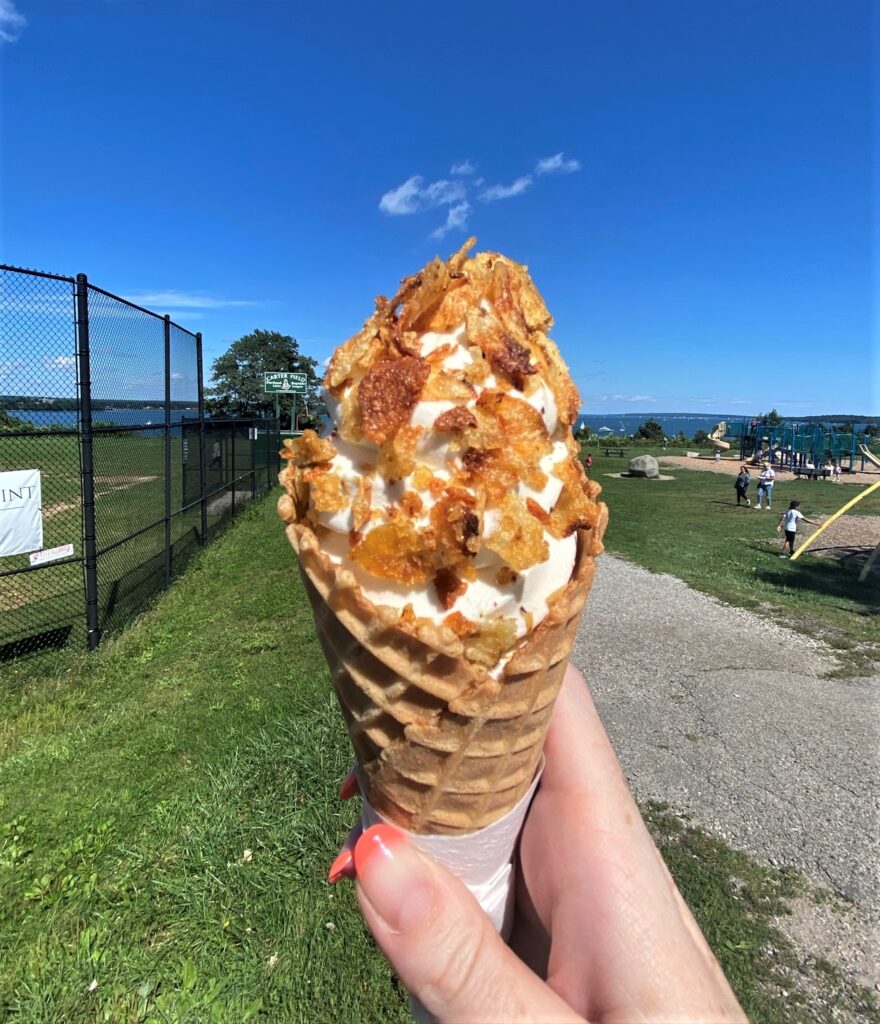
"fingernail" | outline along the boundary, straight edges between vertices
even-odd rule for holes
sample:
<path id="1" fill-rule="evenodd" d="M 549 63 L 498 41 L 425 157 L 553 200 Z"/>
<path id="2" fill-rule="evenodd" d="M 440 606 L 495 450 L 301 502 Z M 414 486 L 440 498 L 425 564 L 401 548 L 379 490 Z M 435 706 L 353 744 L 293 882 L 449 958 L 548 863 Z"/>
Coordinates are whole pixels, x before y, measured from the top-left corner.
<path id="1" fill-rule="evenodd" d="M 343 878 L 355 878 L 354 868 L 353 851 L 348 848 L 341 851 L 332 863 L 328 873 L 328 880 L 331 884 L 335 884 Z"/>
<path id="2" fill-rule="evenodd" d="M 434 882 L 430 867 L 399 831 L 380 823 L 368 829 L 360 836 L 354 849 L 354 865 L 360 889 L 377 912 L 392 930 L 404 932 L 416 926 L 429 911 L 434 901 Z"/>
<path id="3" fill-rule="evenodd" d="M 340 799 L 344 801 L 352 798 L 358 791 L 358 783 L 356 774 L 353 768 L 340 785 L 338 793 Z"/>

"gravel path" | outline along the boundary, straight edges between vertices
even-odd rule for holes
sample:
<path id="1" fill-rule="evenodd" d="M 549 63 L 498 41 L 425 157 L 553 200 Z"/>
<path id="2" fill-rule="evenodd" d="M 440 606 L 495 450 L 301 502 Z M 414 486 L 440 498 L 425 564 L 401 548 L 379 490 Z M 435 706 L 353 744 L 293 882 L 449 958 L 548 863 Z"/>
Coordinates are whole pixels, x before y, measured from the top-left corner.
<path id="1" fill-rule="evenodd" d="M 817 884 L 843 894 L 855 905 L 834 941 L 836 960 L 866 981 L 880 981 L 874 955 L 880 923 L 877 868 L 880 863 L 880 679 L 824 679 L 836 664 L 829 648 L 744 610 L 732 608 L 691 589 L 675 577 L 658 575 L 608 555 L 603 557 L 572 658 L 588 678 L 599 710 L 637 798 L 667 801 L 674 809 L 690 813 L 697 823 L 767 863 L 796 866 Z"/>

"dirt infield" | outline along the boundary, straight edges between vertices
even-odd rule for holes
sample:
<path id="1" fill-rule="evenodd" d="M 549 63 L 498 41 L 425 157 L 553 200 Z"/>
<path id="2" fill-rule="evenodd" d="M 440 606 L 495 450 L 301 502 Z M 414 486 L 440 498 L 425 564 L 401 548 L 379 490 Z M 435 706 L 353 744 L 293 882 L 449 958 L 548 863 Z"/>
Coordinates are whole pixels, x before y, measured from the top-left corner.
<path id="1" fill-rule="evenodd" d="M 664 466 L 720 473 L 735 476 L 743 463 L 737 459 L 723 458 L 717 462 L 710 458 L 691 458 L 684 456 L 660 456 L 659 461 Z M 869 465 L 865 472 L 844 473 L 841 478 L 841 483 L 863 485 L 873 483 L 880 479 L 880 470 Z M 785 469 L 780 469 L 774 466 L 779 480 L 794 479 L 794 474 Z M 755 482 L 760 471 L 760 467 L 748 466 Z M 830 479 L 814 481 L 818 485 L 836 486 Z"/>
<path id="2" fill-rule="evenodd" d="M 880 541 L 880 517 L 870 516 L 844 515 L 823 533 L 814 546 L 808 549 L 809 554 L 851 563 L 860 568 L 868 558 Z M 804 528 L 803 536 L 799 538 L 799 544 L 816 532 L 817 528 L 809 527 Z M 816 515 L 816 522 L 820 525 L 830 517 Z M 880 560 L 874 563 L 873 572 L 880 573 Z"/>

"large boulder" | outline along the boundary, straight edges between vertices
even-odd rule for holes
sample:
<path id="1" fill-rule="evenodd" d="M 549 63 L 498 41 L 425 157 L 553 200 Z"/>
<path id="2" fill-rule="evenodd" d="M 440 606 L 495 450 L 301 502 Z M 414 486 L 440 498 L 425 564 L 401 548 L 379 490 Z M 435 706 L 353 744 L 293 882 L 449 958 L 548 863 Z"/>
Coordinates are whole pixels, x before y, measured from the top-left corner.
<path id="1" fill-rule="evenodd" d="M 650 455 L 641 455 L 630 460 L 629 465 L 629 475 L 633 476 L 649 478 L 655 478 L 659 477 L 659 465 L 657 459 Z"/>

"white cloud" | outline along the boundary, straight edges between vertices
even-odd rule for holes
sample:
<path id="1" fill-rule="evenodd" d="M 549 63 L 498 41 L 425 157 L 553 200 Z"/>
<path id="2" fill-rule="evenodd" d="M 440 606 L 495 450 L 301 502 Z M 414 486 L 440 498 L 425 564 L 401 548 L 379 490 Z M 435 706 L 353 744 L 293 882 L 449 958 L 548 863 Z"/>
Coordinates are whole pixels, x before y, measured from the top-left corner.
<path id="1" fill-rule="evenodd" d="M 169 291 L 139 294 L 130 294 L 122 297 L 130 301 L 147 308 L 154 307 L 173 309 L 217 309 L 256 306 L 261 304 L 250 300 L 236 300 L 220 299 L 198 294 L 169 290 Z"/>
<path id="2" fill-rule="evenodd" d="M 573 158 L 566 159 L 562 151 L 550 157 L 538 160 L 534 171 L 539 175 L 554 173 L 567 174 L 575 172 L 581 169 L 581 165 L 579 161 Z"/>
<path id="3" fill-rule="evenodd" d="M 653 402 L 657 400 L 652 396 L 637 394 L 621 394 L 606 394 L 597 396 L 596 401 L 613 401 L 636 402 Z"/>
<path id="4" fill-rule="evenodd" d="M 416 175 L 406 180 L 403 184 L 387 192 L 380 198 L 379 209 L 390 215 L 403 215 L 417 212 L 419 208 L 420 187 L 423 180 L 422 176 Z"/>
<path id="5" fill-rule="evenodd" d="M 452 182 L 442 179 L 428 185 L 422 192 L 422 199 L 426 207 L 433 207 L 457 202 L 464 199 L 466 195 L 466 186 L 460 182 Z"/>
<path id="6" fill-rule="evenodd" d="M 180 381 L 178 380 L 183 380 L 186 378 L 183 374 L 174 372 L 170 374 L 170 379 Z"/>
<path id="7" fill-rule="evenodd" d="M 531 175 L 525 175 L 518 178 L 510 185 L 494 185 L 489 187 L 480 193 L 480 199 L 486 202 L 490 202 L 516 196 L 522 194 L 532 185 L 533 179 Z"/>
<path id="8" fill-rule="evenodd" d="M 452 164 L 449 172 L 453 175 L 471 175 L 475 173 L 476 169 L 476 164 L 468 158 L 463 161 Z"/>
<path id="9" fill-rule="evenodd" d="M 14 4 L 13 0 L 0 0 L 0 42 L 16 42 L 27 23 L 26 19 L 19 13 Z"/>
<path id="10" fill-rule="evenodd" d="M 58 355 L 54 357 L 43 357 L 43 364 L 46 368 L 53 369 L 63 369 L 71 367 L 75 364 L 75 356 Z"/>
<path id="11" fill-rule="evenodd" d="M 398 187 L 387 192 L 380 198 L 379 209 L 389 215 L 405 215 L 412 214 L 443 205 L 450 205 L 464 199 L 466 195 L 466 186 L 461 182 L 439 179 L 423 187 L 424 178 L 420 175 L 410 177 Z"/>
<path id="12" fill-rule="evenodd" d="M 431 238 L 443 238 L 450 230 L 457 229 L 465 229 L 467 225 L 467 220 L 468 216 L 471 211 L 471 206 L 466 200 L 450 207 L 447 216 L 446 222 L 431 233 Z"/>

